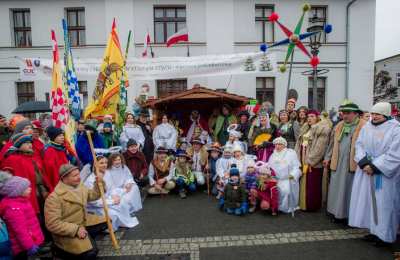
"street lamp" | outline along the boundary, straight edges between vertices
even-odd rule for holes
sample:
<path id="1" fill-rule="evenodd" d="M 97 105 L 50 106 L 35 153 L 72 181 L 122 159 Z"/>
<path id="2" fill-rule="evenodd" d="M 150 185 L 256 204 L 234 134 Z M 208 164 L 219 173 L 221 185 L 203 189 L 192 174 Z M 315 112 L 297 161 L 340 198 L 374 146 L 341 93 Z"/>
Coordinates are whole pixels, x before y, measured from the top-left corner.
<path id="1" fill-rule="evenodd" d="M 324 19 L 319 18 L 315 13 L 314 16 L 309 19 L 311 26 L 307 28 L 307 32 L 320 32 L 315 34 L 310 37 L 310 42 L 311 54 L 316 57 L 319 53 L 319 49 L 321 45 L 321 39 L 322 33 L 320 33 L 324 31 Z M 313 68 L 313 103 L 312 105 L 313 109 L 317 110 L 318 108 L 317 95 L 317 81 L 318 71 L 316 66 L 314 67 Z"/>

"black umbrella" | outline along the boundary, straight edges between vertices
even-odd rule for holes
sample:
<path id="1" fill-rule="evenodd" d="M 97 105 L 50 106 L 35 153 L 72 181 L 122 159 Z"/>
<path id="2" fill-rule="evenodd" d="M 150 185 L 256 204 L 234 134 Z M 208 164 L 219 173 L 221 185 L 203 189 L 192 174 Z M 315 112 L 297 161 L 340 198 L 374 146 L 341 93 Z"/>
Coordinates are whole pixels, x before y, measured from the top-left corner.
<path id="1" fill-rule="evenodd" d="M 19 105 L 12 113 L 34 113 L 47 112 L 51 112 L 49 102 L 43 101 L 29 101 Z"/>

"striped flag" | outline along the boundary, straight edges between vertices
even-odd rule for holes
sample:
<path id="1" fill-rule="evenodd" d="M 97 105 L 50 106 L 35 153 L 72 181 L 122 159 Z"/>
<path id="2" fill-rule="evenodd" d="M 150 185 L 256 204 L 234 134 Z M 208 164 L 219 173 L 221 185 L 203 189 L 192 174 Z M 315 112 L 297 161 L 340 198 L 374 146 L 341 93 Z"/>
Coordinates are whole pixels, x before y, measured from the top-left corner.
<path id="1" fill-rule="evenodd" d="M 149 32 L 147 32 L 145 36 L 144 45 L 144 51 L 142 53 L 142 57 L 147 57 L 148 55 L 148 48 L 150 44 L 151 40 Z"/>
<path id="2" fill-rule="evenodd" d="M 68 89 L 70 109 L 71 114 L 77 122 L 81 116 L 81 99 L 79 91 L 78 81 L 76 75 L 75 69 L 74 67 L 72 53 L 69 41 L 68 32 L 68 28 L 65 19 L 63 19 L 62 22 L 64 33 L 64 75 Z"/>
<path id="3" fill-rule="evenodd" d="M 179 31 L 172 35 L 168 38 L 166 43 L 167 47 L 171 47 L 170 46 L 180 42 L 188 42 L 189 40 L 188 32 L 187 28 L 184 28 L 180 30 Z"/>
<path id="4" fill-rule="evenodd" d="M 67 96 L 65 93 L 65 86 L 62 77 L 61 68 L 59 62 L 59 55 L 58 46 L 54 30 L 51 30 L 52 49 L 53 57 L 52 83 L 51 96 L 51 108 L 52 112 L 51 115 L 54 126 L 63 129 L 65 132 L 65 145 L 68 152 L 72 155 L 76 157 L 76 152 L 74 146 L 75 123 L 70 115 Z"/>

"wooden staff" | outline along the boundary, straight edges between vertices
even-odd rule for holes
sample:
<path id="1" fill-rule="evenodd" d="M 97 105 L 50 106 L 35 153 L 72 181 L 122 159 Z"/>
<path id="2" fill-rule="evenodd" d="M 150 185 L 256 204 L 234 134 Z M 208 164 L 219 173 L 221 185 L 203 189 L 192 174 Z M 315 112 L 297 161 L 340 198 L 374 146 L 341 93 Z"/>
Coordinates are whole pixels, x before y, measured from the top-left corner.
<path id="1" fill-rule="evenodd" d="M 206 179 L 207 183 L 206 181 L 207 189 L 207 193 L 209 197 L 210 195 L 210 170 L 208 169 L 206 169 L 206 175 L 207 181 Z"/>
<path id="2" fill-rule="evenodd" d="M 119 251 L 120 248 L 117 240 L 114 233 L 111 221 L 109 217 L 108 208 L 104 194 L 104 190 L 103 183 L 98 181 L 97 180 L 98 189 L 99 189 L 103 205 L 104 213 L 106 219 L 107 225 L 111 240 L 113 246 L 115 250 Z M 96 157 L 93 143 L 90 131 L 86 131 L 93 159 L 94 167 L 94 171 L 97 176 L 98 166 L 98 162 Z"/>

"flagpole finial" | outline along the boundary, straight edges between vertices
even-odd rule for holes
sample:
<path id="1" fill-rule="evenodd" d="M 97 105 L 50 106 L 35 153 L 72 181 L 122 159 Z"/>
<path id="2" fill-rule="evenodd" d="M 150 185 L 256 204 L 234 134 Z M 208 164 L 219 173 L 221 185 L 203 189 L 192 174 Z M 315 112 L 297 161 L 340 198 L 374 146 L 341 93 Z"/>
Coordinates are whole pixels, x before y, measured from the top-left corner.
<path id="1" fill-rule="evenodd" d="M 113 20 L 112 29 L 115 29 L 116 27 L 116 21 L 114 16 Z"/>

